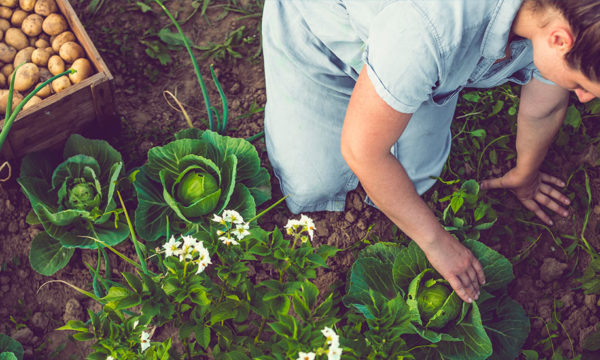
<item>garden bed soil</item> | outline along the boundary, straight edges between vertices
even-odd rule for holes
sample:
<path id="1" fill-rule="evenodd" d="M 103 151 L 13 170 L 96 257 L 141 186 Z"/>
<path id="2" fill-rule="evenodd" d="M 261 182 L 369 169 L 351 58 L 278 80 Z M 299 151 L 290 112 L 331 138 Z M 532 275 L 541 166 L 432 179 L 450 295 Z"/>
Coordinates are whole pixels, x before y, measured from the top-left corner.
<path id="1" fill-rule="evenodd" d="M 144 13 L 133 3 L 105 2 L 100 16 L 88 17 L 83 6 L 75 6 L 89 34 L 115 77 L 115 102 L 119 117 L 115 124 L 105 127 L 104 137 L 123 154 L 128 170 L 144 163 L 147 149 L 171 141 L 173 133 L 187 126 L 184 117 L 164 99 L 163 92 L 168 89 L 183 103 L 197 126 L 202 127 L 200 119 L 205 117 L 204 105 L 189 57 L 185 51 L 169 52 L 174 61 L 165 67 L 147 56 L 143 41 L 147 29 L 157 30 L 168 22 L 155 6 L 156 15 Z M 85 263 L 96 266 L 95 251 L 77 251 L 68 265 L 51 277 L 39 275 L 30 268 L 28 259 L 29 245 L 41 227 L 28 225 L 25 220 L 31 206 L 14 180 L 0 186 L 0 333 L 8 334 L 23 344 L 27 359 L 83 359 L 90 345 L 72 340 L 67 332 L 54 330 L 70 319 L 86 320 L 86 310 L 98 311 L 100 306 L 63 283 L 48 281 L 61 280 L 84 289 L 91 289 L 91 277 Z M 532 328 L 524 348 L 537 350 L 540 355 L 548 357 L 559 347 L 568 358 L 580 352 L 583 339 L 597 327 L 599 315 L 596 295 L 585 295 L 573 278 L 581 275 L 590 259 L 584 251 L 567 258 L 547 231 L 540 227 L 536 233 L 510 216 L 501 216 L 495 226 L 511 228 L 513 235 L 491 246 L 511 260 L 520 255 L 521 259 L 515 267 L 516 280 L 510 285 L 510 293 L 524 308 L 532 321 Z M 221 18 L 222 8 L 208 8 L 206 17 L 196 15 L 182 27 L 193 43 L 203 45 L 213 42 L 222 42 L 225 35 L 244 25 L 251 39 L 244 58 L 235 60 L 200 59 L 200 70 L 209 79 L 208 65 L 213 63 L 229 102 L 230 114 L 229 135 L 246 138 L 262 131 L 262 113 L 250 114 L 255 108 L 264 106 L 266 98 L 261 58 L 250 59 L 259 43 L 259 16 L 248 17 L 232 12 Z M 378 210 L 363 203 L 364 191 L 359 188 L 349 194 L 345 211 L 338 213 L 319 212 L 307 214 L 315 220 L 317 230 L 313 245 L 327 244 L 346 250 L 329 260 L 329 269 L 319 270 L 316 282 L 322 293 L 342 284 L 353 262 L 360 241 L 392 240 L 397 229 Z M 263 217 L 261 223 L 265 228 L 282 227 L 293 215 L 281 204 Z M 557 224 L 549 230 L 558 233 L 574 234 L 574 229 L 580 229 L 585 210 L 570 209 L 579 221 L 554 219 Z M 595 231 L 600 210 L 590 216 L 587 238 L 596 249 L 600 249 L 600 237 Z M 590 171 L 593 206 L 600 201 L 600 182 L 595 168 Z M 580 159 L 557 159 L 564 178 L 584 160 Z M 188 2 L 174 2 L 180 9 L 169 8 L 183 19 L 193 11 Z M 112 272 L 116 275 L 127 268 L 111 253 Z M 263 140 L 254 141 L 265 166 L 269 167 Z M 522 206 L 510 195 L 503 202 L 504 209 L 518 209 Z M 256 268 L 249 274 L 257 279 L 267 278 L 266 269 Z M 526 235 L 539 239 L 524 257 L 524 251 L 531 245 L 524 240 Z M 276 180 L 273 176 L 273 200 L 281 197 Z M 219 104 L 216 88 L 208 86 L 214 104 Z M 129 242 L 117 247 L 126 253 L 134 254 Z M 563 327 L 554 332 L 550 326 L 558 318 Z M 96 136 L 97 131 L 83 135 Z M 432 208 L 442 206 L 431 203 Z"/>

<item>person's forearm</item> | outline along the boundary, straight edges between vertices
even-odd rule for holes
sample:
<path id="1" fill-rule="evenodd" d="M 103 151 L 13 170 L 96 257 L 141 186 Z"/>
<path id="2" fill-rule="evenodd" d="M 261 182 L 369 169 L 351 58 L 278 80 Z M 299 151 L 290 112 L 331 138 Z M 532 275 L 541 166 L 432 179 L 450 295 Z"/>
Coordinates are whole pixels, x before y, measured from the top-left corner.
<path id="1" fill-rule="evenodd" d="M 519 114 L 516 140 L 517 162 L 516 168 L 526 174 L 531 174 L 536 172 L 539 168 L 545 157 L 549 147 L 555 136 L 562 124 L 566 113 L 566 106 L 557 109 L 544 118 L 537 118 L 529 116 L 523 114 Z"/>
<path id="2" fill-rule="evenodd" d="M 430 247 L 439 237 L 443 230 L 433 213 L 418 194 L 404 169 L 398 161 L 392 154 L 388 154 L 376 159 L 350 159 L 349 165 L 360 180 L 363 187 L 371 199 L 385 215 L 389 217 L 405 234 L 413 240 L 423 249 Z"/>

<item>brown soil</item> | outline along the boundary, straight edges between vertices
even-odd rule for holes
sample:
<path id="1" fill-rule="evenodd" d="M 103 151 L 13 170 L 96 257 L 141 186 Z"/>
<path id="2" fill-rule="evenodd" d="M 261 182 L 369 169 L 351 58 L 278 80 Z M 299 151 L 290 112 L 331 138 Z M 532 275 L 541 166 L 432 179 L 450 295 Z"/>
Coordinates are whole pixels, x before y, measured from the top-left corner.
<path id="1" fill-rule="evenodd" d="M 156 10 L 157 15 L 143 14 L 134 4 L 108 1 L 101 16 L 85 18 L 83 8 L 77 9 L 90 35 L 115 77 L 115 100 L 120 119 L 105 137 L 123 154 L 129 170 L 142 164 L 149 148 L 171 141 L 173 133 L 186 127 L 184 117 L 164 100 L 163 91 L 170 90 L 183 103 L 198 128 L 205 113 L 202 97 L 187 53 L 183 50 L 170 53 L 174 62 L 166 67 L 147 57 L 143 43 L 144 31 L 151 28 L 156 30 L 167 24 L 166 19 Z M 77 250 L 68 266 L 50 278 L 39 275 L 30 268 L 28 260 L 29 244 L 41 228 L 26 224 L 25 219 L 31 206 L 14 181 L 0 185 L 0 316 L 0 332 L 11 335 L 25 346 L 25 359 L 45 359 L 56 353 L 58 359 L 83 359 L 87 344 L 72 341 L 66 332 L 54 330 L 70 319 L 86 320 L 87 309 L 99 310 L 98 305 L 62 283 L 43 283 L 58 279 L 89 290 L 91 279 L 85 263 L 96 265 L 96 252 Z M 509 227 L 513 233 L 492 246 L 510 259 L 523 253 L 529 245 L 524 239 L 526 235 L 540 239 L 515 267 L 516 280 L 510 286 L 511 295 L 522 304 L 532 320 L 532 329 L 524 348 L 537 350 L 542 356 L 552 356 L 552 347 L 542 342 L 552 333 L 558 335 L 550 340 L 554 348 L 561 348 L 568 357 L 581 352 L 582 339 L 598 325 L 597 299 L 595 295 L 585 295 L 573 278 L 581 275 L 590 258 L 582 251 L 568 258 L 555 244 L 548 232 L 540 228 L 534 231 L 511 218 L 499 218 L 496 227 Z M 248 60 L 257 46 L 244 47 L 248 53 L 244 59 L 223 61 L 207 59 L 198 61 L 205 79 L 209 79 L 209 64 L 213 62 L 230 104 L 229 135 L 244 138 L 262 131 L 262 113 L 238 118 L 250 112 L 253 105 L 263 106 L 265 102 L 265 88 L 261 59 Z M 346 211 L 339 213 L 308 213 L 316 222 L 315 247 L 325 243 L 345 250 L 367 236 L 368 228 L 373 225 L 368 235 L 390 241 L 395 227 L 376 209 L 363 203 L 364 193 L 360 188 L 348 195 Z M 210 24 L 198 14 L 183 26 L 193 43 L 223 42 L 225 34 L 242 26 L 252 30 L 247 33 L 257 35 L 258 17 L 242 18 L 233 12 L 219 20 L 221 8 L 209 8 L 207 14 Z M 330 261 L 330 269 L 320 270 L 316 281 L 321 290 L 326 292 L 332 284 L 343 281 L 354 259 L 355 251 L 342 251 Z M 558 233 L 572 234 L 581 227 L 585 209 L 572 209 L 578 221 L 554 219 L 558 223 L 552 230 Z M 263 227 L 283 226 L 291 215 L 284 206 L 279 206 L 262 220 Z M 595 232 L 600 217 L 593 213 L 588 226 L 587 238 L 596 248 L 600 248 L 600 240 Z M 191 13 L 190 2 L 175 2 L 182 18 Z M 578 163 L 572 159 L 558 159 L 564 165 L 563 174 L 569 174 Z M 600 182 L 593 181 L 593 206 L 600 201 Z M 254 142 L 264 163 L 268 167 L 263 140 Z M 564 327 L 553 332 L 546 327 L 557 317 Z M 124 270 L 123 264 L 112 255 L 113 273 Z M 503 207 L 516 209 L 522 206 L 509 196 Z M 208 86 L 213 104 L 219 104 L 216 88 Z M 278 199 L 281 195 L 275 179 L 273 185 L 273 198 Z M 255 269 L 257 279 L 265 277 L 264 270 Z M 124 252 L 131 252 L 130 245 L 120 245 Z M 554 310 L 554 300 L 559 300 L 561 305 Z"/>

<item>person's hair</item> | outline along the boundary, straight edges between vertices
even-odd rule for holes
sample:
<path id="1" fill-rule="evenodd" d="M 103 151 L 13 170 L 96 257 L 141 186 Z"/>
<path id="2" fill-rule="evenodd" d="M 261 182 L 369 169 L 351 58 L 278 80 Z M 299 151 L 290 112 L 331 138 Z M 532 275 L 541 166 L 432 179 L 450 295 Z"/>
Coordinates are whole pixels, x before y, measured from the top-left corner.
<path id="1" fill-rule="evenodd" d="M 572 68 L 580 71 L 587 77 L 593 81 L 600 81 L 600 0 L 530 0 L 541 7 L 552 6 L 563 15 L 570 25 L 575 40 L 572 49 L 565 55 L 565 59 L 568 65 Z"/>

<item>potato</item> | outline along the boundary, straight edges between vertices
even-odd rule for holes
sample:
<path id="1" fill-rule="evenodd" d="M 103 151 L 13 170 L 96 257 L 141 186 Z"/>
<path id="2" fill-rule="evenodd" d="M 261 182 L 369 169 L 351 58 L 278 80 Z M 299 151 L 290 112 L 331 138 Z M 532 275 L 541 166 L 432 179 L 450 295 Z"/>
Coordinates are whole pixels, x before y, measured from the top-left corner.
<path id="1" fill-rule="evenodd" d="M 34 44 L 35 47 L 38 48 L 44 49 L 50 46 L 50 44 L 47 40 L 39 38 L 39 39 L 36 40 Z"/>
<path id="2" fill-rule="evenodd" d="M 52 93 L 52 89 L 50 84 L 49 84 L 45 86 L 40 90 L 35 95 L 43 99 L 51 95 Z M 37 86 L 41 85 L 42 82 L 36 85 L 36 89 L 37 87 Z"/>
<path id="3" fill-rule="evenodd" d="M 58 9 L 56 4 L 54 0 L 37 0 L 37 1 L 34 6 L 34 11 L 35 13 L 43 16 L 47 16 L 51 14 L 52 13 L 57 12 Z"/>
<path id="4" fill-rule="evenodd" d="M 2 30 L 4 32 L 9 28 L 11 27 L 10 22 L 8 20 L 4 19 L 0 19 L 0 30 Z"/>
<path id="5" fill-rule="evenodd" d="M 31 55 L 31 62 L 39 66 L 44 66 L 45 68 L 48 64 L 49 57 L 52 56 L 52 48 L 48 48 L 41 49 L 43 48 L 38 48 L 34 50 L 33 51 Z"/>
<path id="6" fill-rule="evenodd" d="M 0 6 L 0 17 L 6 19 L 10 19 L 12 15 L 13 11 L 9 8 L 4 6 Z"/>
<path id="7" fill-rule="evenodd" d="M 24 105 L 22 109 L 24 110 L 29 108 L 33 106 L 42 102 L 42 98 L 37 96 L 38 95 L 34 95 L 34 96 L 30 98 L 28 102 Z"/>
<path id="8" fill-rule="evenodd" d="M 16 7 L 18 2 L 17 0 L 0 0 L 0 5 L 12 8 Z"/>
<path id="9" fill-rule="evenodd" d="M 55 52 L 59 52 L 61 46 L 65 43 L 71 41 L 76 41 L 75 35 L 70 31 L 65 31 L 53 37 L 53 38 L 51 42 L 52 46 L 52 48 Z"/>
<path id="10" fill-rule="evenodd" d="M 8 100 L 8 96 L 9 90 L 0 90 L 0 112 L 2 113 L 6 113 L 6 111 Z M 23 100 L 23 97 L 19 92 L 15 91 L 13 92 L 12 109 L 13 110 L 15 110 L 16 106 Z"/>
<path id="11" fill-rule="evenodd" d="M 38 36 L 42 31 L 42 25 L 44 21 L 43 17 L 37 14 L 29 14 L 23 21 L 21 25 L 21 30 L 27 35 L 31 37 Z"/>
<path id="12" fill-rule="evenodd" d="M 71 82 L 67 76 L 62 76 L 52 81 L 51 85 L 54 92 L 57 93 L 62 91 L 71 86 Z"/>
<path id="13" fill-rule="evenodd" d="M 10 19 L 11 24 L 16 27 L 21 27 L 21 25 L 23 21 L 29 14 L 22 10 L 18 9 L 13 12 L 13 13 Z"/>
<path id="14" fill-rule="evenodd" d="M 27 47 L 17 52 L 13 61 L 13 64 L 15 68 L 22 63 L 32 62 L 31 61 L 32 54 L 35 49 L 34 47 Z"/>
<path id="15" fill-rule="evenodd" d="M 87 78 L 93 73 L 92 66 L 89 60 L 85 58 L 80 58 L 75 60 L 71 66 L 76 72 L 68 75 L 72 83 L 76 84 Z"/>
<path id="16" fill-rule="evenodd" d="M 52 13 L 45 18 L 42 24 L 42 28 L 45 33 L 52 36 L 60 34 L 68 29 L 68 25 L 66 19 L 61 15 L 56 13 Z"/>
<path id="17" fill-rule="evenodd" d="M 1 44 L 0 42 L 0 61 L 7 63 L 12 63 L 14 59 L 17 52 L 17 50 L 13 47 L 6 44 L 2 42 Z"/>
<path id="18" fill-rule="evenodd" d="M 62 59 L 66 62 L 71 63 L 75 60 L 86 55 L 82 47 L 77 43 L 72 41 L 68 41 L 62 45 L 59 50 L 59 54 Z"/>
<path id="19" fill-rule="evenodd" d="M 32 86 L 38 82 L 39 78 L 39 69 L 36 64 L 31 63 L 27 63 L 17 69 L 15 77 L 14 88 L 19 91 L 24 91 L 29 90 Z"/>
<path id="20" fill-rule="evenodd" d="M 36 0 L 19 0 L 19 6 L 22 10 L 27 11 L 29 12 L 33 10 L 36 2 Z"/>
<path id="21" fill-rule="evenodd" d="M 28 46 L 29 44 L 27 37 L 20 29 L 14 28 L 9 28 L 5 33 L 5 38 L 4 40 L 6 44 L 12 46 L 18 50 L 20 50 Z"/>
<path id="22" fill-rule="evenodd" d="M 2 75 L 0 72 L 0 88 L 6 88 L 8 87 L 7 84 L 6 78 L 3 73 Z"/>
<path id="23" fill-rule="evenodd" d="M 10 76 L 13 72 L 14 71 L 14 67 L 12 63 L 11 63 L 3 66 L 0 70 L 0 72 L 6 76 L 7 77 L 7 81 L 10 80 Z"/>
<path id="24" fill-rule="evenodd" d="M 49 58 L 47 65 L 48 69 L 52 75 L 57 75 L 65 71 L 65 65 L 64 61 L 61 57 L 57 55 L 54 55 Z"/>

